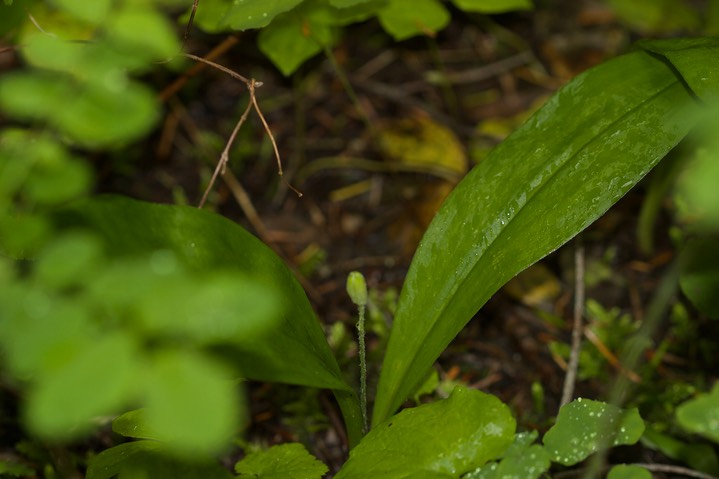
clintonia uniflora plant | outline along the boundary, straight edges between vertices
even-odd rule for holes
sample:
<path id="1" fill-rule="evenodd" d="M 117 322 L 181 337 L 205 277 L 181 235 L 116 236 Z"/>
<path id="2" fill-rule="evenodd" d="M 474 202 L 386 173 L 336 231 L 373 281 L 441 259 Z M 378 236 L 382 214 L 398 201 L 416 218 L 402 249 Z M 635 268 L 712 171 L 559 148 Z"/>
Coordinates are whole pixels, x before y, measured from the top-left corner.
<path id="1" fill-rule="evenodd" d="M 234 381 L 238 377 L 331 389 L 344 416 L 351 452 L 336 478 L 447 478 L 538 477 L 554 462 L 571 466 L 606 446 L 636 443 L 644 428 L 636 411 L 580 399 L 562 408 L 555 426 L 536 445 L 537 433 L 518 433 L 510 409 L 494 396 L 459 387 L 447 399 L 396 413 L 397 409 L 418 388 L 440 353 L 495 291 L 514 275 L 562 245 L 603 214 L 690 132 L 719 87 L 719 40 L 706 38 L 643 42 L 632 52 L 587 71 L 558 91 L 540 110 L 468 174 L 443 205 L 419 245 L 402 290 L 381 373 L 369 432 L 364 435 L 360 401 L 343 376 L 305 294 L 287 266 L 267 247 L 232 221 L 196 208 L 150 204 L 119 197 L 86 198 L 64 207 L 66 200 L 87 195 L 88 171 L 55 137 L 26 130 L 7 130 L 0 136 L 1 208 L 13 214 L 0 225 L 6 255 L 36 260 L 27 272 L 2 258 L 0 343 L 8 371 L 28 390 L 27 421 L 34 433 L 48 440 L 68 440 L 85 434 L 98 416 L 122 413 L 112 422 L 115 432 L 136 440 L 103 451 L 90 461 L 87 476 L 94 479 L 141 474 L 157 477 L 228 477 L 211 459 L 230 445 L 244 414 Z M 33 35 L 25 56 L 37 70 L 0 79 L 0 107 L 13 117 L 42 121 L 69 144 L 88 149 L 110 147 L 132 140 L 149 129 L 157 115 L 152 94 L 132 78 L 173 53 L 178 46 L 162 16 L 151 7 L 130 2 L 98 2 L 87 12 L 70 0 L 56 3 L 101 30 L 100 40 L 77 45 Z M 314 45 L 331 46 L 340 26 L 374 16 L 397 38 L 404 38 L 403 27 L 441 29 L 442 3 L 434 0 L 415 2 L 424 22 L 402 23 L 403 0 L 284 0 L 244 0 L 250 14 L 237 3 L 205 0 L 197 21 L 208 30 L 268 27 L 260 36 L 260 45 L 271 57 L 287 43 L 304 44 L 280 34 L 290 24 L 292 35 L 309 30 Z M 235 468 L 240 477 L 320 477 L 327 469 L 298 446 L 280 447 L 246 457 Z M 690 428 L 715 439 L 715 431 L 701 428 L 701 412 L 716 406 L 714 393 L 682 408 L 681 420 Z M 459 8 L 527 6 L 527 2 L 455 0 Z M 62 182 L 43 189 L 57 164 L 67 165 L 73 188 Z M 306 51 L 290 60 L 273 60 L 288 74 L 308 56 Z M 82 91 L 84 100 L 64 110 L 55 108 L 60 100 Z M 160 33 L 133 42 L 138 25 Z M 18 159 L 31 156 L 33 170 L 17 170 Z M 112 8 L 122 13 L 106 26 L 101 21 Z M 29 100 L 39 90 L 48 92 L 42 103 Z M 611 430 L 593 418 L 611 418 Z M 120 125 L 110 120 L 124 115 L 131 120 Z M 96 121 L 88 127 L 81 122 L 91 113 Z M 122 103 L 108 89 L 121 88 Z M 96 112 L 90 100 L 108 107 Z M 49 241 L 50 232 L 63 240 Z"/>

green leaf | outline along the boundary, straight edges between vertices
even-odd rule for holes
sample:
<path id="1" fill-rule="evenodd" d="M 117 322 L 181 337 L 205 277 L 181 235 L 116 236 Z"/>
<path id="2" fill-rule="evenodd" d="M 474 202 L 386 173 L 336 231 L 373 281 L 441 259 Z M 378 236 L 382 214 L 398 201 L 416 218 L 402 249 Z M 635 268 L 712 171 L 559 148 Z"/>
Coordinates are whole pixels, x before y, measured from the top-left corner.
<path id="1" fill-rule="evenodd" d="M 265 285 L 256 283 L 250 278 L 234 273 L 216 272 L 210 275 L 203 276 L 201 282 L 188 281 L 185 275 L 161 275 L 137 301 L 135 306 L 142 325 L 150 335 L 183 336 L 199 344 L 245 344 L 251 341 L 261 341 L 280 327 L 278 321 L 280 314 L 280 293 Z M 156 261 L 163 255 L 159 252 L 152 256 L 150 261 Z"/>
<path id="2" fill-rule="evenodd" d="M 86 84 L 84 89 L 73 91 L 73 101 L 68 102 L 68 97 L 64 99 L 61 107 L 50 116 L 52 124 L 60 131 L 74 139 L 83 146 L 90 148 L 100 148 L 125 143 L 138 138 L 147 132 L 155 123 L 158 117 L 158 105 L 154 93 L 142 84 L 134 82 L 115 84 Z"/>
<path id="3" fill-rule="evenodd" d="M 284 75 L 289 76 L 308 59 L 322 52 L 324 48 L 332 46 L 339 36 L 338 27 L 364 20 L 372 16 L 383 3 L 379 0 L 369 0 L 344 8 L 335 8 L 321 0 L 305 0 L 304 3 L 290 12 L 280 15 L 267 27 L 258 34 L 258 45 L 260 49 L 278 68 Z"/>
<path id="4" fill-rule="evenodd" d="M 4 4 L 0 8 L 0 35 L 6 38 L 6 35 L 10 32 L 17 33 L 17 31 L 27 18 L 27 12 L 36 0 L 4 0 Z"/>
<path id="5" fill-rule="evenodd" d="M 232 375 L 220 365 L 202 356 L 179 350 L 169 350 L 157 353 L 149 372 L 149 382 L 147 386 L 146 416 L 148 429 L 161 432 L 168 449 L 182 457 L 201 457 L 221 452 L 230 444 L 234 433 L 239 429 L 240 409 L 241 404 L 237 386 L 231 379 Z"/>
<path id="6" fill-rule="evenodd" d="M 4 215 L 0 216 L 0 252 L 8 257 L 16 259 L 29 259 L 34 257 L 42 246 L 51 233 L 47 218 L 41 215 L 21 214 L 15 215 Z"/>
<path id="7" fill-rule="evenodd" d="M 292 9 L 304 0 L 203 0 L 202 7 L 197 9 L 195 23 L 204 30 L 210 33 L 216 33 L 229 30 L 241 30 L 266 27 L 278 15 Z"/>
<path id="8" fill-rule="evenodd" d="M 120 197 L 105 197 L 78 202 L 58 216 L 58 221 L 67 225 L 89 226 L 104 238 L 109 252 L 123 257 L 151 254 L 159 250 L 169 250 L 185 265 L 194 271 L 205 272 L 224 270 L 242 274 L 258 284 L 282 293 L 277 302 L 279 320 L 272 319 L 272 331 L 262 341 L 253 336 L 244 341 L 238 338 L 235 346 L 225 351 L 248 378 L 333 389 L 346 421 L 352 445 L 361 437 L 359 406 L 355 392 L 344 380 L 321 327 L 304 292 L 292 273 L 276 254 L 240 226 L 225 218 L 196 208 L 145 203 Z"/>
<path id="9" fill-rule="evenodd" d="M 112 43 L 128 54 L 139 55 L 150 61 L 167 59 L 179 52 L 180 46 L 177 35 L 169 23 L 165 16 L 151 8 L 131 5 L 114 12 L 107 27 L 107 34 Z M 140 36 L 137 32 L 143 32 Z"/>
<path id="10" fill-rule="evenodd" d="M 520 433 L 516 435 L 514 442 L 504 454 L 500 462 L 487 464 L 463 477 L 463 479 L 504 479 L 509 478 L 538 479 L 550 466 L 550 456 L 544 447 L 533 443 L 537 436 L 537 431 L 530 433 Z"/>
<path id="11" fill-rule="evenodd" d="M 719 297 L 717 293 L 719 289 L 719 240 L 711 237 L 691 239 L 684 247 L 680 255 L 680 286 L 683 292 L 691 301 L 698 310 L 712 318 L 719 319 Z"/>
<path id="12" fill-rule="evenodd" d="M 716 383 L 709 394 L 701 394 L 696 398 L 684 403 L 677 408 L 676 414 L 679 424 L 688 431 L 699 434 L 719 444 L 719 383 Z"/>
<path id="13" fill-rule="evenodd" d="M 232 479 L 232 475 L 220 465 L 212 462 L 192 462 L 185 460 L 180 460 L 167 454 L 162 444 L 155 441 L 136 441 L 122 444 L 103 451 L 89 460 L 86 479 L 109 479 L 116 476 L 120 479 L 151 478 L 196 479 Z"/>
<path id="14" fill-rule="evenodd" d="M 113 432 L 128 437 L 139 439 L 150 439 L 158 441 L 162 441 L 167 439 L 167 435 L 153 427 L 150 423 L 149 425 L 147 410 L 144 408 L 126 412 L 113 420 L 112 425 Z"/>
<path id="15" fill-rule="evenodd" d="M 327 466 L 309 453 L 301 443 L 290 443 L 271 447 L 267 450 L 251 453 L 235 464 L 235 471 L 239 474 L 238 478 L 275 479 L 320 479 L 328 470 Z"/>
<path id="16" fill-rule="evenodd" d="M 87 2 L 83 0 L 54 0 L 54 3 L 79 19 L 96 24 L 100 23 L 105 20 L 112 7 L 112 0 L 95 0 L 91 2 Z"/>
<path id="17" fill-rule="evenodd" d="M 697 9 L 681 1 L 673 0 L 607 0 L 607 2 L 616 13 L 618 17 L 632 28 L 646 34 L 667 33 L 690 30 L 694 30 L 699 26 L 700 18 Z"/>
<path id="18" fill-rule="evenodd" d="M 75 285 L 80 286 L 91 281 L 92 273 L 100 265 L 102 253 L 101 244 L 95 236 L 76 232 L 57 237 L 41 252 L 37 260 L 35 274 L 39 281 L 51 288 L 61 288 Z"/>
<path id="19" fill-rule="evenodd" d="M 488 14 L 495 13 L 500 13 L 517 10 L 533 9 L 533 6 L 531 0 L 452 0 L 453 2 L 459 9 L 470 12 L 476 12 Z"/>
<path id="20" fill-rule="evenodd" d="M 23 283 L 14 282 L 4 285 L 0 290 L 0 344 L 3 351 L 4 364 L 16 377 L 40 379 L 54 376 L 87 347 L 89 340 L 97 333 L 91 324 L 90 313 L 84 305 L 75 300 L 58 298 L 45 292 L 41 289 L 29 287 Z"/>
<path id="21" fill-rule="evenodd" d="M 488 461 L 498 458 L 512 443 L 516 424 L 507 406 L 495 397 L 479 391 L 457 387 L 448 399 L 405 410 L 388 420 L 375 426 L 351 452 L 349 460 L 337 475 L 336 479 L 364 478 L 383 479 L 406 479 L 420 477 L 455 478 L 482 465 Z"/>
<path id="22" fill-rule="evenodd" d="M 161 450 L 162 445 L 155 441 L 138 441 L 121 444 L 105 450 L 93 457 L 88 461 L 88 468 L 86 474 L 86 479 L 108 479 L 115 476 L 120 473 L 125 466 L 135 458 L 146 453 Z"/>
<path id="23" fill-rule="evenodd" d="M 610 404 L 580 398 L 567 404 L 560 409 L 555 425 L 545 434 L 543 441 L 546 449 L 550 454 L 553 461 L 568 466 L 582 461 L 590 455 L 603 448 L 620 445 L 633 444 L 638 441 L 644 430 L 644 423 L 636 408 L 624 410 Z"/>
<path id="24" fill-rule="evenodd" d="M 623 465 L 617 465 L 611 468 L 607 476 L 607 479 L 652 479 L 652 474 L 646 469 L 640 466 L 632 465 Z"/>
<path id="25" fill-rule="evenodd" d="M 258 284 L 269 286 L 272 290 L 282 292 L 276 304 L 281 312 L 281 320 L 268 340 L 259 342 L 252 338 L 236 353 L 240 366 L 249 378 L 266 381 L 276 381 L 322 388 L 352 389 L 345 383 L 319 323 L 302 288 L 284 263 L 266 246 L 236 223 L 216 214 L 192 207 L 163 205 L 143 202 L 117 196 L 105 196 L 78 202 L 65 210 L 58 220 L 62 225 L 90 227 L 104 238 L 108 252 L 121 257 L 144 255 L 161 250 L 171 251 L 181 263 L 195 271 L 206 272 L 221 270 L 243 273 Z"/>
<path id="26" fill-rule="evenodd" d="M 341 8 L 346 8 L 374 1 L 375 0 L 329 0 L 329 4 L 334 7 Z"/>
<path id="27" fill-rule="evenodd" d="M 516 274 L 560 246 L 594 221 L 641 179 L 663 156 L 685 136 L 694 121 L 689 113 L 697 109 L 696 100 L 669 66 L 649 53 L 639 51 L 617 58 L 583 73 L 559 91 L 518 130 L 469 173 L 445 202 L 426 233 L 413 260 L 401 294 L 379 382 L 373 420 L 376 424 L 388 417 L 421 382 L 434 360 L 493 293 Z"/>
<path id="28" fill-rule="evenodd" d="M 391 0 L 385 7 L 379 10 L 378 17 L 382 26 L 395 40 L 400 41 L 418 35 L 433 35 L 444 28 L 449 23 L 450 14 L 438 0 Z"/>
<path id="29" fill-rule="evenodd" d="M 670 39 L 658 40 L 645 40 L 638 43 L 640 47 L 664 57 L 673 65 L 696 95 L 706 101 L 715 101 L 719 92 L 719 38 L 713 37 L 699 38 Z"/>
<path id="30" fill-rule="evenodd" d="M 710 444 L 703 442 L 685 442 L 674 437 L 660 432 L 650 424 L 645 431 L 641 439 L 643 445 L 649 448 L 659 451 L 666 456 L 671 459 L 687 464 L 691 468 L 703 472 L 716 475 L 719 470 L 719 459 L 715 450 Z"/>
<path id="31" fill-rule="evenodd" d="M 59 131 L 69 136 L 83 146 L 91 148 L 111 146 L 135 139 L 147 132 L 157 119 L 157 102 L 153 93 L 144 86 L 138 83 L 123 81 L 117 82 L 78 84 L 70 81 L 65 75 L 46 73 L 25 73 L 6 74 L 0 82 L 0 105 L 9 113 L 21 118 L 46 120 Z"/>
<path id="32" fill-rule="evenodd" d="M 21 463 L 12 461 L 11 459 L 0 459 L 0 476 L 5 478 L 10 477 L 36 477 L 37 475 L 35 471 L 29 467 Z"/>
<path id="33" fill-rule="evenodd" d="M 62 367 L 42 378 L 31 391 L 27 406 L 27 414 L 30 427 L 38 434 L 44 437 L 63 440 L 74 437 L 87 431 L 91 426 L 91 419 L 97 416 L 112 414 L 119 408 L 135 398 L 136 384 L 140 371 L 140 366 L 137 361 L 137 347 L 133 339 L 123 334 L 113 333 L 87 344 L 84 348 L 74 352 L 74 357 Z"/>
<path id="34" fill-rule="evenodd" d="M 322 51 L 324 46 L 332 45 L 337 37 L 334 27 L 322 19 L 322 9 L 327 7 L 317 2 L 306 1 L 303 5 L 283 15 L 279 16 L 267 27 L 262 30 L 258 37 L 258 47 L 278 68 L 285 76 L 289 76 L 304 62 Z"/>

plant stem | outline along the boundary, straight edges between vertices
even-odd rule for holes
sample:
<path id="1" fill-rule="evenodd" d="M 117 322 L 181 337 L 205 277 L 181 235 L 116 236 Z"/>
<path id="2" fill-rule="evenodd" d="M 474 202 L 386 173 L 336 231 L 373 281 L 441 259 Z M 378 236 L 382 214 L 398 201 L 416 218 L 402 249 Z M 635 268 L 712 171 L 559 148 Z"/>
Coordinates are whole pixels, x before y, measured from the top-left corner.
<path id="1" fill-rule="evenodd" d="M 368 433 L 367 403 L 367 375 L 366 354 L 365 331 L 364 323 L 365 321 L 365 305 L 358 305 L 359 315 L 359 319 L 357 324 L 359 357 L 360 367 L 360 403 L 363 426 L 363 433 Z"/>

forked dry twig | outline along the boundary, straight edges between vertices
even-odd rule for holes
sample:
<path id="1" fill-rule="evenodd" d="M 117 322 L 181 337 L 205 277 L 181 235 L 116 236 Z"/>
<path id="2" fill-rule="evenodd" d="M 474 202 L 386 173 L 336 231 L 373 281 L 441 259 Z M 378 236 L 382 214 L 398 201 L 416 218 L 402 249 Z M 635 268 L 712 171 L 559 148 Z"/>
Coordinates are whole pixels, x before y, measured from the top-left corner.
<path id="1" fill-rule="evenodd" d="M 245 83 L 251 96 L 247 107 L 243 113 L 227 143 L 225 148 L 222 153 L 217 166 L 198 206 L 199 208 L 203 207 L 210 192 L 218 176 L 224 172 L 227 163 L 229 159 L 229 151 L 233 144 L 239 130 L 246 120 L 250 110 L 254 107 L 272 144 L 276 159 L 278 168 L 278 175 L 282 178 L 286 185 L 300 197 L 303 197 L 302 193 L 287 182 L 284 178 L 280 155 L 278 147 L 271 130 L 258 104 L 255 93 L 255 89 L 262 86 L 262 82 L 247 78 L 226 67 L 201 57 L 191 54 L 183 53 L 183 55 L 196 61 L 204 63 L 225 73 Z"/>

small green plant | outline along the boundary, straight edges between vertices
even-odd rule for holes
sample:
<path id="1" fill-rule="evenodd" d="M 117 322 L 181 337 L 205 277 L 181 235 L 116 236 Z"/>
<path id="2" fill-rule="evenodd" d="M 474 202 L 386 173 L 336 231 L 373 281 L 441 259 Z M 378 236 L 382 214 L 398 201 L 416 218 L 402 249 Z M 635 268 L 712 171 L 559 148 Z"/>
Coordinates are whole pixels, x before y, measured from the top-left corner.
<path id="1" fill-rule="evenodd" d="M 694 128 L 719 88 L 719 40 L 708 38 L 643 42 L 632 52 L 579 75 L 486 158 L 456 187 L 424 236 L 401 291 L 382 368 L 369 431 L 365 431 L 366 413 L 354 387 L 344 379 L 305 293 L 286 265 L 266 246 L 233 222 L 200 209 L 144 203 L 121 197 L 88 197 L 90 169 L 76 151 L 118 147 L 146 133 L 158 117 L 154 96 L 136 77 L 177 53 L 179 46 L 160 9 L 171 2 L 99 1 L 90 8 L 81 2 L 58 0 L 50 5 L 15 1 L 1 21 L 2 33 L 17 27 L 23 9 L 32 6 L 41 25 L 82 27 L 87 43 L 68 42 L 28 29 L 17 32 L 24 45 L 23 56 L 34 69 L 0 78 L 0 107 L 10 116 L 45 130 L 7 128 L 0 135 L 0 349 L 12 388 L 23 392 L 26 427 L 43 441 L 72 441 L 111 420 L 113 432 L 135 440 L 104 450 L 89 460 L 86 477 L 227 477 L 231 474 L 215 461 L 240 432 L 244 411 L 238 377 L 332 390 L 343 414 L 351 451 L 337 478 L 540 478 L 553 462 L 568 467 L 612 446 L 637 443 L 646 427 L 636 410 L 580 398 L 564 406 L 539 445 L 537 432 L 518 433 L 510 408 L 494 396 L 457 386 L 448 399 L 396 412 L 424 383 L 433 362 L 490 296 L 508 280 L 579 233 L 615 203 Z M 204 0 L 196 21 L 207 30 L 261 28 L 260 45 L 286 75 L 336 39 L 339 26 L 375 16 L 395 38 L 440 30 L 448 15 L 441 2 L 336 0 L 330 1 Z M 299 445 L 287 444 L 247 455 L 234 469 L 242 477 L 319 478 L 327 469 Z M 714 314 L 717 301 L 706 290 L 719 268 L 704 268 L 699 260 L 712 250 L 702 242 L 683 259 L 682 286 L 701 309 Z M 717 387 L 678 408 L 677 420 L 684 428 L 717 442 Z M 457 8 L 487 12 L 529 7 L 528 1 L 454 1 Z M 355 275 L 347 284 L 360 310 L 360 343 L 368 292 Z M 611 478 L 647 476 L 638 466 L 615 466 Z M 77 40 L 78 31 L 70 28 L 66 37 Z M 66 108 L 67 97 L 80 99 Z"/>

